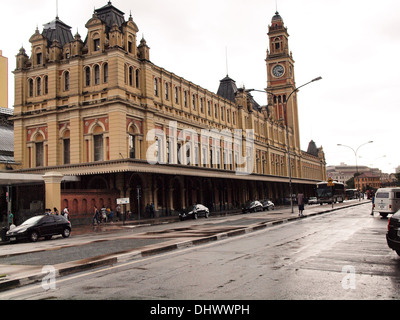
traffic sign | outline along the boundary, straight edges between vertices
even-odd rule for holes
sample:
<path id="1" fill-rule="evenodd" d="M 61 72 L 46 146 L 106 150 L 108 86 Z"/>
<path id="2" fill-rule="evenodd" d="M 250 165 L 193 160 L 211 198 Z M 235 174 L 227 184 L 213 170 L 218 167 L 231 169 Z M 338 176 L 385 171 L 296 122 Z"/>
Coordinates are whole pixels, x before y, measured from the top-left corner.
<path id="1" fill-rule="evenodd" d="M 130 199 L 128 198 L 119 198 L 121 199 L 117 199 L 117 204 L 121 205 L 122 204 L 128 204 L 130 203 Z"/>

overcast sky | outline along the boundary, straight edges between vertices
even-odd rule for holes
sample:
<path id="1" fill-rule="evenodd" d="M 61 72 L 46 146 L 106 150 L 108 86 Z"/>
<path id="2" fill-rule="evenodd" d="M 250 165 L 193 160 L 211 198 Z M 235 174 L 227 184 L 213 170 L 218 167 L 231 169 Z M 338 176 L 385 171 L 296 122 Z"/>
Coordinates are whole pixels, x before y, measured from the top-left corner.
<path id="1" fill-rule="evenodd" d="M 343 162 L 353 166 L 357 160 L 351 148 L 336 146 L 341 143 L 355 149 L 372 139 L 373 144 L 363 145 L 358 152 L 358 164 L 376 167 L 388 173 L 394 172 L 394 168 L 400 165 L 400 151 L 397 125 L 399 121 L 399 102 L 396 98 L 400 85 L 399 55 L 400 51 L 400 1 L 396 0 L 213 0 L 113 0 L 112 4 L 125 13 L 126 21 L 131 11 L 133 19 L 139 28 L 139 40 L 143 35 L 151 49 L 150 58 L 153 63 L 213 92 L 217 92 L 219 81 L 227 75 L 236 81 L 237 86 L 262 90 L 266 87 L 267 77 L 265 58 L 268 45 L 268 28 L 277 8 L 290 34 L 289 48 L 293 53 L 297 87 L 319 76 L 324 79 L 303 88 L 298 95 L 300 122 L 301 148 L 306 151 L 311 139 L 324 149 L 328 165 L 338 165 Z M 30 53 L 29 39 L 37 27 L 42 32 L 44 24 L 54 20 L 56 13 L 56 0 L 3 1 L 0 16 L 0 49 L 9 60 L 9 106 L 14 106 L 14 78 L 11 71 L 15 69 L 15 57 L 22 45 Z M 59 0 L 59 17 L 84 39 L 87 33 L 85 24 L 92 16 L 93 10 L 106 5 L 108 0 Z M 254 97 L 260 104 L 265 105 L 267 100 L 263 93 L 253 93 Z"/>

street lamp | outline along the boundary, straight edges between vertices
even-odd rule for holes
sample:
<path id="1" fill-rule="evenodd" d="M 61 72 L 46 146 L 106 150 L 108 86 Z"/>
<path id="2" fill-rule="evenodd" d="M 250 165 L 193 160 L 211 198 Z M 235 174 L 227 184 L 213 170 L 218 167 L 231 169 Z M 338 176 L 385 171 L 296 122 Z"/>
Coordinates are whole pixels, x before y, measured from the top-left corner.
<path id="1" fill-rule="evenodd" d="M 369 141 L 367 142 L 362 144 L 355 150 L 351 147 L 346 145 L 340 144 L 336 144 L 339 146 L 346 147 L 350 149 L 354 152 L 356 161 L 356 172 L 358 177 L 358 158 L 357 160 L 358 156 L 357 155 L 360 148 L 365 145 L 373 143 L 373 141 Z M 361 201 L 360 192 L 359 194 L 359 201 Z M 354 183 L 355 181 L 355 176 L 354 178 Z"/>
<path id="2" fill-rule="evenodd" d="M 296 88 L 289 94 L 288 98 L 284 101 L 285 123 L 286 128 L 287 148 L 288 165 L 289 183 L 290 201 L 291 209 L 291 213 L 294 213 L 293 203 L 292 192 L 292 176 L 291 167 L 290 150 L 289 131 L 287 117 L 287 108 L 288 102 L 294 93 L 299 91 L 300 88 L 305 87 L 305 86 L 317 81 L 322 80 L 322 77 L 318 77 Z M 251 92 L 253 91 L 262 92 L 276 96 L 275 94 L 271 92 L 252 89 L 248 90 L 245 91 L 247 92 Z"/>

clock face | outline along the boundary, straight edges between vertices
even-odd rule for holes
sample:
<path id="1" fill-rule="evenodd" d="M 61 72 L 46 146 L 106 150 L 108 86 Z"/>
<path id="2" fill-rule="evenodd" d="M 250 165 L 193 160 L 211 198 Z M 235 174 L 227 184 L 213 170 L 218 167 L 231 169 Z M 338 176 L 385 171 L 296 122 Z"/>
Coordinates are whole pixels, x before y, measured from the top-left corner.
<path id="1" fill-rule="evenodd" d="M 283 66 L 281 65 L 277 65 L 273 68 L 272 72 L 274 76 L 278 78 L 282 77 L 285 72 L 285 70 Z"/>

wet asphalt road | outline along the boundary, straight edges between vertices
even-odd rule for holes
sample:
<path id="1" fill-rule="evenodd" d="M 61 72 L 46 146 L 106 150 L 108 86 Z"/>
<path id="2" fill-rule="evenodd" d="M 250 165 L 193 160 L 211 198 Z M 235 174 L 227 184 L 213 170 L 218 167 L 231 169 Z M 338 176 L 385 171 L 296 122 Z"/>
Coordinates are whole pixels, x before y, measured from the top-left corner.
<path id="1" fill-rule="evenodd" d="M 388 220 L 370 216 L 370 205 L 367 204 L 302 220 L 298 220 L 252 233 L 207 244 L 166 253 L 74 275 L 57 280 L 56 290 L 44 291 L 39 285 L 8 291 L 3 299 L 98 299 L 191 300 L 277 300 L 322 300 L 331 299 L 336 300 L 359 299 L 365 300 L 400 299 L 400 259 L 395 252 L 387 247 L 385 236 Z"/>

